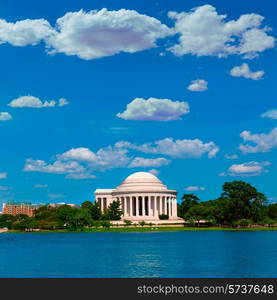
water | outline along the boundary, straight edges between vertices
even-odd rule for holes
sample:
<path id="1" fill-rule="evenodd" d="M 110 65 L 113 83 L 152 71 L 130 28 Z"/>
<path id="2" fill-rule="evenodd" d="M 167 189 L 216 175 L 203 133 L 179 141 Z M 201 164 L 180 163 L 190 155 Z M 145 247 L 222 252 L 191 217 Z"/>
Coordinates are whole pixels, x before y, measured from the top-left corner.
<path id="1" fill-rule="evenodd" d="M 0 234 L 0 277 L 277 277 L 277 231 L 251 232 L 204 231 L 196 232 L 171 232 L 119 233 L 69 233 L 61 234 L 57 233 Z"/>

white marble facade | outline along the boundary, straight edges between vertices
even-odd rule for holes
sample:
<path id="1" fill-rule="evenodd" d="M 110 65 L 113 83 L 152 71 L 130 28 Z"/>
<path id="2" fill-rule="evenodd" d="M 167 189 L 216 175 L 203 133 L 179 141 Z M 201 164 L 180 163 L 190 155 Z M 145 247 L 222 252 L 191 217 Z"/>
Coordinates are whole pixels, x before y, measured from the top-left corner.
<path id="1" fill-rule="evenodd" d="M 146 172 L 138 172 L 128 176 L 116 189 L 98 189 L 94 191 L 95 199 L 103 212 L 112 202 L 119 199 L 123 213 L 122 219 L 134 221 L 145 220 L 149 221 L 152 220 L 159 220 L 159 215 L 164 214 L 168 215 L 170 220 L 177 220 L 177 203 L 176 196 L 177 192 L 174 190 L 170 190 L 153 174 Z"/>

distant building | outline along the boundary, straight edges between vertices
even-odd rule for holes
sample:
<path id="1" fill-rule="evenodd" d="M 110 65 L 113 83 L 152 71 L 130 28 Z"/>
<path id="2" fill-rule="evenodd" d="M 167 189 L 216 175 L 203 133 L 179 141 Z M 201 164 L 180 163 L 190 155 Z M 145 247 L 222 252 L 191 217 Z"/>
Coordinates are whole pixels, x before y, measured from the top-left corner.
<path id="1" fill-rule="evenodd" d="M 61 202 L 63 203 L 50 203 L 49 206 L 54 207 L 58 207 L 63 205 L 67 205 L 73 207 L 79 208 L 80 206 L 76 204 L 71 204 L 73 203 L 69 204 L 71 203 L 67 203 Z"/>
<path id="2" fill-rule="evenodd" d="M 35 210 L 40 206 L 27 203 L 4 203 L 2 213 L 5 214 L 13 215 L 15 216 L 21 214 L 27 215 L 30 217 L 34 216 L 33 215 L 34 210 Z"/>
<path id="3" fill-rule="evenodd" d="M 120 201 L 123 214 L 122 219 L 128 219 L 132 221 L 137 221 L 141 220 L 154 221 L 159 220 L 159 215 L 163 214 L 168 215 L 169 220 L 175 221 L 179 219 L 177 215 L 177 208 L 176 191 L 168 189 L 155 175 L 147 172 L 138 172 L 127 177 L 116 189 L 98 189 L 94 192 L 96 201 L 99 205 L 102 211 L 105 211 L 112 202 L 116 200 Z"/>

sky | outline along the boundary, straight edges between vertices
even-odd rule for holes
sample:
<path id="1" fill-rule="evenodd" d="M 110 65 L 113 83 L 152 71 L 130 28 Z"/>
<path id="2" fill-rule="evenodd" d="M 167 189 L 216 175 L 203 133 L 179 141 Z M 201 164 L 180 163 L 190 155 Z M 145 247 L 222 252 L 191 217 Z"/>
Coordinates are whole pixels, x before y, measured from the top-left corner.
<path id="1" fill-rule="evenodd" d="M 157 176 L 171 189 L 177 189 L 179 200 L 184 193 L 196 193 L 202 201 L 214 199 L 220 195 L 223 182 L 241 179 L 250 183 L 267 196 L 270 202 L 277 202 L 277 158 L 277 120 L 276 89 L 277 67 L 276 53 L 277 21 L 275 14 L 277 4 L 268 0 L 220 1 L 180 0 L 162 1 L 99 1 L 78 0 L 57 1 L 11 0 L 0 7 L 0 136 L 1 140 L 0 161 L 0 204 L 8 201 L 42 203 L 64 202 L 77 203 L 94 199 L 93 191 L 98 188 L 115 188 L 130 174 L 140 171 L 151 172 Z"/>

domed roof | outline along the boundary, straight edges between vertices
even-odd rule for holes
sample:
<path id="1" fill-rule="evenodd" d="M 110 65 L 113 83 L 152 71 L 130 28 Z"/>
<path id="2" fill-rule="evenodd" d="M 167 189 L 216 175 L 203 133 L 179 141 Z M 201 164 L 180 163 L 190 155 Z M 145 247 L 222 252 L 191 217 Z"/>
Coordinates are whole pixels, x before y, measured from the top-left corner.
<path id="1" fill-rule="evenodd" d="M 151 173 L 147 172 L 136 172 L 127 177 L 121 184 L 117 187 L 116 192 L 129 191 L 135 191 L 133 192 L 139 191 L 143 192 L 144 191 L 163 191 L 167 190 L 167 188 L 156 176 Z"/>
<path id="2" fill-rule="evenodd" d="M 124 182 L 135 182 L 139 181 L 148 182 L 161 182 L 156 176 L 149 172 L 137 172 L 130 175 L 126 178 Z"/>

